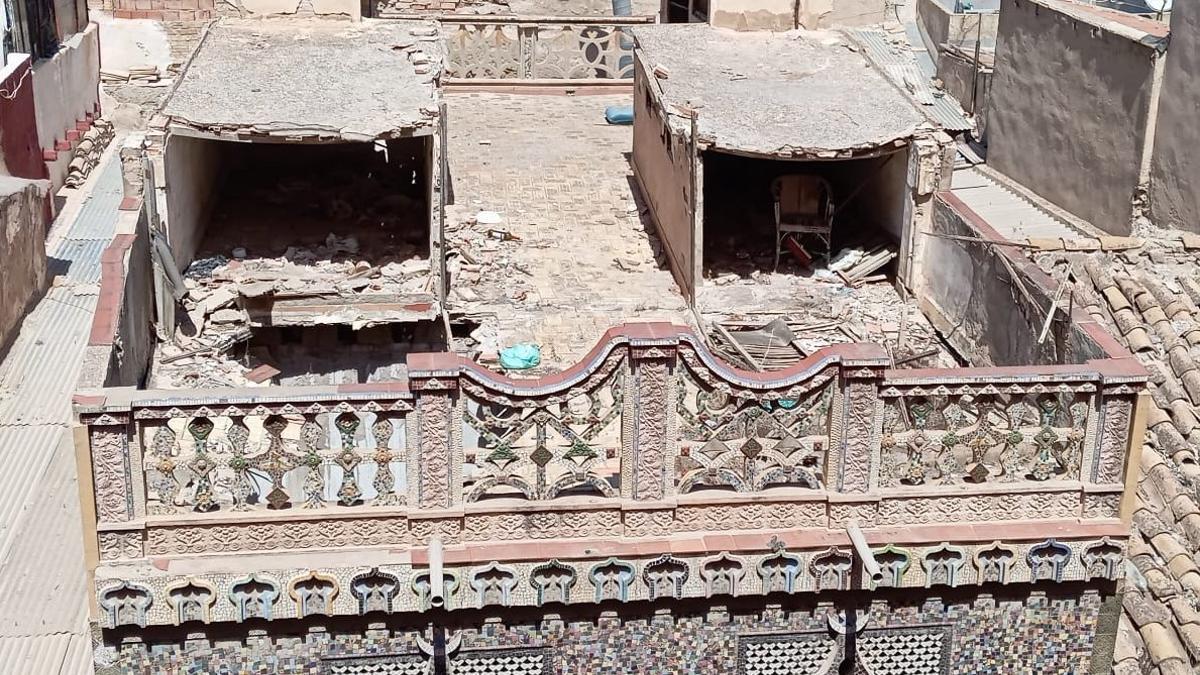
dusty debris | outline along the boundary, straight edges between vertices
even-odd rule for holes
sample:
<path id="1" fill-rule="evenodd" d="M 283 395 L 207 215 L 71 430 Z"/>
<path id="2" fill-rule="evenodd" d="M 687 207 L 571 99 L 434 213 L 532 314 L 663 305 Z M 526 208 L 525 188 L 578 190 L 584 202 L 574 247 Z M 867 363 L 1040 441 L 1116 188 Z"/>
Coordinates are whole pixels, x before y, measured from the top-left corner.
<path id="1" fill-rule="evenodd" d="M 107 68 L 100 68 L 100 80 L 105 83 L 151 83 L 158 82 L 164 75 L 157 65 L 137 65 L 124 70 Z"/>

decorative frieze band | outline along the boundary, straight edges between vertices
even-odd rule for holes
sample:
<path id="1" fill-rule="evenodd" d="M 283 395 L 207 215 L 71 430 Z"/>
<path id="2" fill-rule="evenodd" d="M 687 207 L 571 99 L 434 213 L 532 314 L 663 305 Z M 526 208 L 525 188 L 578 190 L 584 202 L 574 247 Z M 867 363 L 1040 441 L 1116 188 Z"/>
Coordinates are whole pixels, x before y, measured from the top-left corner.
<path id="1" fill-rule="evenodd" d="M 913 588 L 959 587 L 984 583 L 1009 584 L 1114 581 L 1120 576 L 1124 550 L 1121 541 L 1104 538 L 1071 541 L 1045 540 L 1012 544 L 996 542 L 959 546 L 946 543 L 910 547 L 884 546 L 872 550 L 884 574 L 878 585 L 855 572 L 856 561 L 849 547 L 789 551 L 780 544 L 758 553 L 740 554 L 723 551 L 688 554 L 479 564 L 468 566 L 449 565 L 443 570 L 445 607 L 452 609 L 550 605 L 683 598 L 803 593 L 882 587 Z M 103 627 L 173 625 L 189 622 L 239 622 L 254 618 L 273 620 L 315 616 L 356 616 L 371 612 L 393 613 L 426 611 L 429 607 L 429 570 L 423 566 L 393 565 L 265 570 L 250 574 L 219 573 L 196 576 L 157 574 L 134 578 L 98 578 L 95 586 Z"/>
<path id="2" fill-rule="evenodd" d="M 1077 487 L 1051 492 L 1016 491 L 997 494 L 894 494 L 857 501 L 831 500 L 829 495 L 789 499 L 782 498 L 648 504 L 580 504 L 561 509 L 543 507 L 517 511 L 471 508 L 451 516 L 391 509 L 368 514 L 297 513 L 293 519 L 263 518 L 229 519 L 214 524 L 199 517 L 151 518 L 134 531 L 127 526 L 99 532 L 102 560 L 247 551 L 264 551 L 423 546 L 435 535 L 447 544 L 590 539 L 609 540 L 669 536 L 682 533 L 733 533 L 841 530 L 853 519 L 866 529 L 910 525 L 947 526 L 976 523 L 1021 523 L 1038 520 L 1111 520 L 1117 518 L 1120 501 L 1119 485 L 1103 493 Z"/>

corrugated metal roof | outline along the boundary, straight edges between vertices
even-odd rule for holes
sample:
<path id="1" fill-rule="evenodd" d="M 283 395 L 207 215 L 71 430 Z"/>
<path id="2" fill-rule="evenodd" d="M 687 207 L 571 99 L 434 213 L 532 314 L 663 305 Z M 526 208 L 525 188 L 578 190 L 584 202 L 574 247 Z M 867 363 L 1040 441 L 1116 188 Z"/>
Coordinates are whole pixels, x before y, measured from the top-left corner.
<path id="1" fill-rule="evenodd" d="M 100 259 L 104 249 L 110 244 L 110 239 L 66 239 L 59 244 L 52 255 L 49 265 L 51 274 L 58 274 L 76 283 L 98 283 L 100 279 Z"/>
<path id="2" fill-rule="evenodd" d="M 92 672 L 92 648 L 86 617 L 86 580 L 71 423 L 70 397 L 76 385 L 98 295 L 81 286 L 99 281 L 101 254 L 113 236 L 121 194 L 120 167 L 114 142 L 93 178 L 92 191 L 51 253 L 51 269 L 70 283 L 53 286 L 24 320 L 18 336 L 0 366 L 0 465 L 6 469 L 0 473 L 0 675 L 81 675 Z"/>
<path id="3" fill-rule="evenodd" d="M 65 239 L 98 239 L 106 241 L 112 238 L 115 220 L 113 216 L 122 198 L 121 166 L 118 158 L 113 156 L 96 174 L 94 191 L 86 198 L 79 211 L 78 215 L 65 235 Z"/>
<path id="4" fill-rule="evenodd" d="M 1081 234 L 1066 223 L 994 180 L 974 167 L 963 167 L 955 170 L 952 179 L 952 192 L 1003 236 L 1012 241 L 1023 241 L 1030 238 L 1077 238 Z"/>
<path id="5" fill-rule="evenodd" d="M 83 675 L 92 673 L 90 639 L 85 629 L 78 632 L 16 637 L 0 637 L 0 675 L 24 675 L 39 674 Z"/>
<path id="6" fill-rule="evenodd" d="M 45 489 L 45 476 L 67 427 L 63 425 L 38 425 L 34 426 L 0 426 L 0 465 L 4 466 L 6 475 L 21 479 L 6 481 L 5 489 L 0 494 L 0 561 L 6 560 L 12 544 L 32 506 L 34 496 Z"/>
<path id="7" fill-rule="evenodd" d="M 48 469 L 38 482 L 38 488 L 28 501 L 28 510 L 24 513 L 15 539 L 5 558 L 0 576 L 0 635 L 10 636 L 68 632 L 77 627 L 84 610 L 86 579 L 81 525 L 72 446 L 69 437 L 65 436 L 57 446 Z"/>
<path id="8" fill-rule="evenodd" d="M 944 91 L 934 89 L 929 78 L 918 66 L 914 53 L 903 34 L 893 38 L 880 29 L 847 29 L 845 33 L 863 48 L 868 58 L 885 72 L 896 84 L 909 93 L 921 111 L 932 120 L 945 129 L 953 131 L 964 131 L 973 129 L 974 125 L 955 98 Z"/>
<path id="9" fill-rule="evenodd" d="M 20 333 L 0 368 L 0 425 L 62 424 L 70 418 L 70 397 L 79 375 L 81 354 L 87 342 L 93 313 L 98 299 L 97 295 L 75 295 L 76 290 L 67 286 L 51 289 L 24 321 Z"/>

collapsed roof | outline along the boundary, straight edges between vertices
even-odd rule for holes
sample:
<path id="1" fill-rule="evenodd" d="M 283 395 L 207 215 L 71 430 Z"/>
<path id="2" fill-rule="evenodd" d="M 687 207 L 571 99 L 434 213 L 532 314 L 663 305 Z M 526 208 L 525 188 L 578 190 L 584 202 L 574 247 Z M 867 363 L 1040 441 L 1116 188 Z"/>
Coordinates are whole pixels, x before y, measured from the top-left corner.
<path id="1" fill-rule="evenodd" d="M 439 31 L 435 23 L 420 21 L 291 21 L 220 20 L 210 27 L 162 109 L 174 124 L 209 132 L 342 141 L 365 141 L 409 135 L 433 128 L 438 116 L 440 100 L 438 85 L 443 59 Z"/>
<path id="2" fill-rule="evenodd" d="M 902 143 L 918 134 L 925 120 L 911 100 L 875 68 L 845 37 L 837 33 L 796 30 L 783 33 L 731 31 L 696 23 L 638 28 L 634 31 L 642 64 L 659 87 L 668 112 L 696 111 L 698 139 L 718 149 L 768 155 L 833 155 L 872 150 Z"/>

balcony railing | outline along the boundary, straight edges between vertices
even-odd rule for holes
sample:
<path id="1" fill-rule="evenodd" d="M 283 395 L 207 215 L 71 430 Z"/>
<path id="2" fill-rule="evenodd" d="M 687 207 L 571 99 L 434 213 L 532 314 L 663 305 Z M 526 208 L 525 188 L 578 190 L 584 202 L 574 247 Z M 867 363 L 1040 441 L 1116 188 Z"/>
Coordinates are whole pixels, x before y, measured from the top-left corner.
<path id="1" fill-rule="evenodd" d="M 817 352 L 789 370 L 766 374 L 740 371 L 717 360 L 686 328 L 650 323 L 611 330 L 584 361 L 565 373 L 534 380 L 509 379 L 451 354 L 410 355 L 408 381 L 346 386 L 204 391 L 105 390 L 102 396 L 77 398 L 81 421 L 86 425 L 101 556 L 106 559 L 209 552 L 418 544 L 435 535 L 454 541 L 667 535 L 676 532 L 837 526 L 854 517 L 866 527 L 940 522 L 939 517 L 966 522 L 1117 517 L 1136 400 L 1144 376 L 1115 359 L 1075 366 L 892 371 L 880 346 L 842 345 Z"/>
<path id="2" fill-rule="evenodd" d="M 446 77 L 467 80 L 610 80 L 631 79 L 633 75 L 633 39 L 622 33 L 622 29 L 652 21 L 652 17 L 542 18 L 483 17 L 444 17 L 442 25 L 447 51 Z"/>

